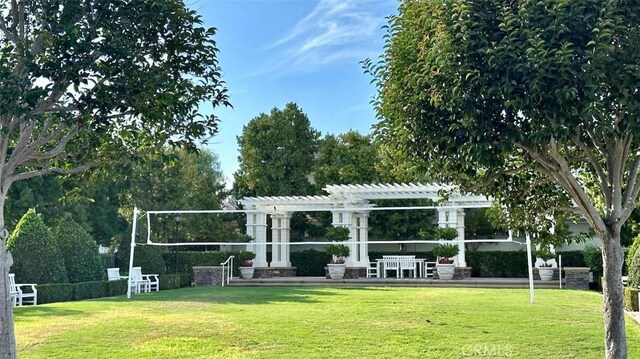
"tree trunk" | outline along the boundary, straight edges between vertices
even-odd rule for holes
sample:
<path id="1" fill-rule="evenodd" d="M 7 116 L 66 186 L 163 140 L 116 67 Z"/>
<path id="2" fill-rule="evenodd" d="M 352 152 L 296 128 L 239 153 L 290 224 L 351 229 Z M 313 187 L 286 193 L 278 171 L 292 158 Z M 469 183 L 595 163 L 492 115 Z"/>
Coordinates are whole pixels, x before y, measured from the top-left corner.
<path id="1" fill-rule="evenodd" d="M 620 232 L 615 230 L 610 229 L 607 233 L 608 237 L 602 238 L 603 244 L 603 274 L 604 316 L 605 338 L 605 353 L 607 359 L 627 359 L 627 346 L 626 342 L 623 294 L 621 277 L 624 258 L 624 252 L 621 245 L 620 238 Z"/>
<path id="2" fill-rule="evenodd" d="M 6 250 L 6 242 L 8 237 L 8 233 L 4 226 L 4 195 L 0 193 L 0 359 L 17 359 L 16 348 L 12 303 L 10 296 L 8 276 L 10 268 L 13 263 L 11 256 Z"/>

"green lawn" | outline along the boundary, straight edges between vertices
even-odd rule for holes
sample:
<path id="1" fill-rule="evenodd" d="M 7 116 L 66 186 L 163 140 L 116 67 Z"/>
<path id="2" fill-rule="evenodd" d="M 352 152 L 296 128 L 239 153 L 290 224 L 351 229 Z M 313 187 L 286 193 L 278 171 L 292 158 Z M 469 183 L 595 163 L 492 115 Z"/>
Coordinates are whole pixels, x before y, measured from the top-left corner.
<path id="1" fill-rule="evenodd" d="M 541 358 L 599 358 L 603 356 L 601 295 L 593 292 L 561 290 L 536 290 L 537 304 L 528 304 L 528 290 L 421 288 L 256 288 L 211 287 L 183 289 L 136 296 L 132 301 L 122 297 L 15 308 L 16 332 L 20 358 L 334 358 L 435 358 L 488 357 Z M 629 358 L 640 358 L 640 327 L 627 317 L 628 341 L 630 345 Z"/>

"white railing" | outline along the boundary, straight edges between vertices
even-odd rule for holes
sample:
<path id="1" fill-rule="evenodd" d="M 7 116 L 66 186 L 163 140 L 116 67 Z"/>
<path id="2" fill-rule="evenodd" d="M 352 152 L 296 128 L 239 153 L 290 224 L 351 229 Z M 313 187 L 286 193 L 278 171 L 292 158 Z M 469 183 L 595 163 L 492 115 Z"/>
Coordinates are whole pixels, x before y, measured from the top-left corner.
<path id="1" fill-rule="evenodd" d="M 233 277 L 233 261 L 234 257 L 232 254 L 225 262 L 221 263 L 222 269 L 222 287 L 224 287 L 225 283 L 225 281 L 227 285 Z"/>

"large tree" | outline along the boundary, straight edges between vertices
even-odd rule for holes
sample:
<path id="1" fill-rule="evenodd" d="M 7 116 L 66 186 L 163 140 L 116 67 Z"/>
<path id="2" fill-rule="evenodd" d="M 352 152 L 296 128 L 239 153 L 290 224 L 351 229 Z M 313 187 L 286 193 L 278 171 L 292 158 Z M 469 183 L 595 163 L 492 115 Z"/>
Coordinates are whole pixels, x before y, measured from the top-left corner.
<path id="1" fill-rule="evenodd" d="M 319 132 L 312 128 L 307 116 L 295 103 L 288 103 L 283 109 L 273 108 L 269 114 L 263 113 L 249 121 L 238 140 L 240 154 L 239 159 L 239 169 L 234 175 L 234 191 L 238 198 L 249 196 L 311 195 L 314 189 L 309 180 L 309 176 L 312 172 L 314 157 L 318 146 Z"/>
<path id="2" fill-rule="evenodd" d="M 438 179 L 459 183 L 466 189 L 481 189 L 502 199 L 512 197 L 533 211 L 573 202 L 602 241 L 604 268 L 604 317 L 606 358 L 625 358 L 627 354 L 622 293 L 621 272 L 624 255 L 620 240 L 621 229 L 636 206 L 640 187 L 640 122 L 638 118 L 640 103 L 640 3 L 636 1 L 570 0 L 515 1 L 499 0 L 468 1 L 456 0 L 407 0 L 400 5 L 399 15 L 391 17 L 385 52 L 380 63 L 368 63 L 369 69 L 378 79 L 379 96 L 376 105 L 380 118 L 378 133 Z"/>
<path id="3" fill-rule="evenodd" d="M 247 196 L 287 196 L 312 195 L 315 191 L 314 185 L 309 180 L 312 173 L 314 158 L 317 149 L 320 133 L 312 127 L 306 114 L 295 103 L 287 103 L 283 109 L 273 108 L 269 114 L 263 113 L 249 121 L 238 140 L 240 154 L 239 159 L 239 169 L 234 175 L 234 182 L 233 191 L 237 199 Z M 309 227 L 307 217 L 301 213 L 294 213 L 291 222 L 294 237 L 302 237 Z"/>
<path id="4" fill-rule="evenodd" d="M 194 146 L 197 140 L 216 133 L 218 120 L 213 116 L 200 116 L 198 106 L 207 101 L 214 107 L 228 103 L 226 89 L 220 79 L 213 28 L 203 28 L 201 18 L 178 0 L 63 0 L 57 1 L 7 0 L 0 3 L 0 159 L 0 358 L 16 358 L 15 341 L 7 277 L 11 262 L 10 254 L 5 250 L 4 203 L 11 185 L 17 181 L 49 174 L 79 172 L 98 162 L 102 158 L 134 155 L 143 150 L 152 150 L 163 144 Z"/>
<path id="5" fill-rule="evenodd" d="M 326 185 L 339 184 L 349 184 L 372 183 L 379 182 L 379 176 L 376 167 L 378 156 L 378 146 L 374 143 L 371 135 L 362 135 L 355 131 L 351 131 L 337 135 L 326 135 L 320 142 L 315 158 L 313 169 L 313 175 L 319 194 L 323 194 L 322 190 Z"/>

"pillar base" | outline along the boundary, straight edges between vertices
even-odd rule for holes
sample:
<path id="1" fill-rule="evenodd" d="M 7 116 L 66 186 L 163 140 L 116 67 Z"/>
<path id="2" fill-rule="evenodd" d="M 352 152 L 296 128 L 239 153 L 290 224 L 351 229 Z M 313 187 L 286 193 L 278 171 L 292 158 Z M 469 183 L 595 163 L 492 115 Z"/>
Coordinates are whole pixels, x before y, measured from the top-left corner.
<path id="1" fill-rule="evenodd" d="M 296 273 L 297 267 L 256 267 L 254 270 L 254 274 L 253 278 L 264 278 L 285 277 L 296 277 Z"/>
<path id="2" fill-rule="evenodd" d="M 471 267 L 456 267 L 455 266 L 453 279 L 455 280 L 462 279 L 466 279 L 471 277 L 471 273 L 472 269 Z M 433 279 L 439 279 L 439 277 L 437 271 L 437 267 L 433 267 Z"/>
<path id="3" fill-rule="evenodd" d="M 346 267 L 345 269 L 345 273 L 343 279 L 351 279 L 366 278 L 367 270 L 365 267 Z M 328 272 L 328 267 L 325 267 L 325 278 L 330 279 L 331 279 Z"/>

